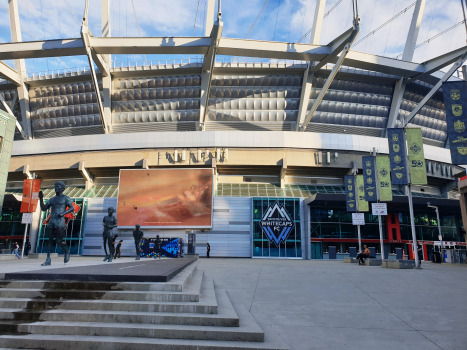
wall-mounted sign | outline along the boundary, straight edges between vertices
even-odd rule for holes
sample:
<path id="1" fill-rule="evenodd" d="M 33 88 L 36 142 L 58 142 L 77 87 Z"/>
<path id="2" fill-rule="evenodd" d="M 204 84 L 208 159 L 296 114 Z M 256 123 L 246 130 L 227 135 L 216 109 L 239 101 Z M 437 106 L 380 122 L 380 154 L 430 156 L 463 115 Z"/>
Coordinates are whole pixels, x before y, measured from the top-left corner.
<path id="1" fill-rule="evenodd" d="M 372 215 L 376 216 L 379 215 L 387 215 L 387 204 L 385 203 L 372 203 Z"/>
<path id="2" fill-rule="evenodd" d="M 263 231 L 266 235 L 271 243 L 275 243 L 276 247 L 281 243 L 285 243 L 285 242 L 291 231 L 294 227 L 294 223 L 289 214 L 284 206 L 282 206 L 276 201 L 275 203 L 270 205 L 265 213 L 262 218 L 260 225 Z"/>
<path id="3" fill-rule="evenodd" d="M 355 225 L 365 225 L 364 214 L 362 213 L 352 213 L 352 224 Z"/>

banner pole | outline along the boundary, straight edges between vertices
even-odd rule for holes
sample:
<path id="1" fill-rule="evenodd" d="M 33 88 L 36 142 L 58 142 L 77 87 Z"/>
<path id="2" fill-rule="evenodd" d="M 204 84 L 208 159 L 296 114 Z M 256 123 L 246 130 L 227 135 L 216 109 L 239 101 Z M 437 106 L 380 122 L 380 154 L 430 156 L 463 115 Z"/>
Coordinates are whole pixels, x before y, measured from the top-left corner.
<path id="1" fill-rule="evenodd" d="M 25 224 L 25 227 L 23 241 L 22 249 L 21 258 L 25 257 L 24 256 L 24 253 L 26 241 L 26 237 L 28 228 L 28 224 Z"/>
<path id="2" fill-rule="evenodd" d="M 414 220 L 413 205 L 411 186 L 411 181 L 409 161 L 408 154 L 408 146 L 405 153 L 406 161 L 407 174 L 408 184 L 406 187 L 407 191 L 409 207 L 411 226 L 413 245 L 413 249 L 415 264 L 415 268 L 420 268 L 420 265 L 418 257 L 417 247 L 417 243 Z M 405 128 L 403 128 L 404 145 L 407 145 L 406 140 Z"/>
<path id="3" fill-rule="evenodd" d="M 373 148 L 374 165 L 375 173 L 375 184 L 377 196 L 377 203 L 381 202 L 380 201 L 379 184 L 378 172 L 376 158 L 376 150 L 377 149 Z M 380 237 L 381 255 L 381 259 L 383 260 L 385 259 L 384 254 L 384 248 L 383 235 L 382 228 L 381 215 L 378 215 L 379 233 Z"/>
<path id="4" fill-rule="evenodd" d="M 359 213 L 359 200 L 357 184 L 357 170 L 355 167 L 353 170 L 354 175 L 355 191 L 356 196 L 354 197 L 357 199 L 356 202 L 357 213 Z M 361 240 L 361 236 L 360 225 L 357 225 L 358 239 L 359 248 L 359 252 L 362 253 Z"/>
<path id="5" fill-rule="evenodd" d="M 357 225 L 358 231 L 358 240 L 359 248 L 359 252 L 362 253 L 361 238 L 361 236 L 360 225 Z"/>

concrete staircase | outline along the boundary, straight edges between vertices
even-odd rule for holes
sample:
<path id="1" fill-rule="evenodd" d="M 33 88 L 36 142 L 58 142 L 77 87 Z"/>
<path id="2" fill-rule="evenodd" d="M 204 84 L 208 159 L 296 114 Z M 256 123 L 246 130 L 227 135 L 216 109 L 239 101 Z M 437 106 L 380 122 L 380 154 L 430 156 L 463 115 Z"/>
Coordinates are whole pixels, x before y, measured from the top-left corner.
<path id="1" fill-rule="evenodd" d="M 215 287 L 213 281 L 205 276 L 195 263 L 188 266 L 168 283 L 128 283 L 48 281 L 0 281 L 0 348 L 76 350 L 87 349 L 117 350 L 150 349 L 166 350 L 236 349 L 288 349 L 288 347 L 274 330 L 261 328 L 241 303 L 232 304 L 226 291 Z"/>

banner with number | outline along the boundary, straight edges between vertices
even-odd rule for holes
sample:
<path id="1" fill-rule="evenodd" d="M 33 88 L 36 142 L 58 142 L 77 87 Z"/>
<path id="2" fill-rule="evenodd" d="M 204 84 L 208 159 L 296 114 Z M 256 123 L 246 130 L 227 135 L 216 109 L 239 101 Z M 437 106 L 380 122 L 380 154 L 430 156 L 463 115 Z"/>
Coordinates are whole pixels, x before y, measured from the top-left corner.
<path id="1" fill-rule="evenodd" d="M 356 184 L 357 188 L 358 200 L 358 211 L 361 212 L 365 212 L 369 211 L 369 205 L 368 203 L 365 199 L 364 176 L 362 175 L 357 175 Z"/>
<path id="2" fill-rule="evenodd" d="M 374 156 L 366 156 L 362 158 L 362 162 L 364 182 L 365 200 L 371 202 L 376 202 L 377 200 L 376 182 Z"/>
<path id="3" fill-rule="evenodd" d="M 407 185 L 408 183 L 406 163 L 406 149 L 404 139 L 404 133 L 403 129 L 397 128 L 388 128 L 389 153 L 390 163 L 391 180 L 392 184 L 399 185 Z"/>
<path id="4" fill-rule="evenodd" d="M 409 162 L 410 176 L 411 184 L 418 185 L 427 185 L 427 178 L 425 160 L 424 155 L 422 135 L 422 130 L 419 128 L 407 128 L 406 131 L 407 146 L 408 148 Z"/>
<path id="5" fill-rule="evenodd" d="M 380 201 L 392 201 L 392 190 L 390 174 L 390 165 L 389 156 L 376 156 L 376 166 L 378 173 L 378 185 Z"/>
<path id="6" fill-rule="evenodd" d="M 355 176 L 353 175 L 346 175 L 344 180 L 345 182 L 345 189 L 346 199 L 347 211 L 350 212 L 356 212 L 357 207 L 356 203 L 355 192 L 356 194 L 355 187 Z"/>
<path id="7" fill-rule="evenodd" d="M 457 82 L 446 82 L 442 84 L 446 115 L 447 128 L 447 132 L 449 139 L 449 144 L 451 152 L 451 156 L 452 164 L 459 165 L 463 165 L 467 164 L 467 131 L 465 126 L 467 109 L 467 84 L 464 80 Z"/>

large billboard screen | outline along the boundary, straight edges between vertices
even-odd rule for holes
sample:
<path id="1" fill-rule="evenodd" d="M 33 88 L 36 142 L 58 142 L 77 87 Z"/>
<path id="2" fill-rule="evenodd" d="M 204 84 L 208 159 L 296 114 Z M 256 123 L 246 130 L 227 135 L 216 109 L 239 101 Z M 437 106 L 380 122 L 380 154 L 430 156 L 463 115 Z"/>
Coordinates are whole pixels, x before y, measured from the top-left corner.
<path id="1" fill-rule="evenodd" d="M 212 224 L 212 191 L 213 169 L 158 169 L 156 170 L 121 170 L 120 175 L 117 211 L 118 227 L 130 227 L 138 224 L 143 228 L 178 228 L 182 227 L 191 228 L 210 228 Z"/>

